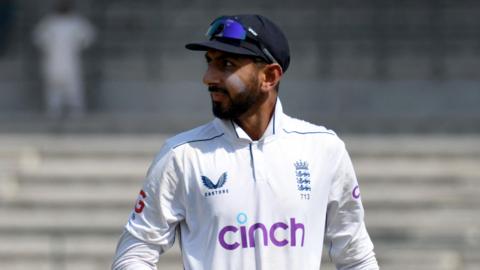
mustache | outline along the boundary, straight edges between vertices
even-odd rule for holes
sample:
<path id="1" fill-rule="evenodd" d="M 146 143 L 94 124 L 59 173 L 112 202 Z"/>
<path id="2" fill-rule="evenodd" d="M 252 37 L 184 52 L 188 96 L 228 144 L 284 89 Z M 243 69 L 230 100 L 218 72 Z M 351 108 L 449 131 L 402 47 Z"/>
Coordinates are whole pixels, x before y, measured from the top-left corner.
<path id="1" fill-rule="evenodd" d="M 212 93 L 215 92 L 222 93 L 226 95 L 228 95 L 228 91 L 226 89 L 214 86 L 210 86 L 209 88 L 208 86 L 208 91 Z"/>

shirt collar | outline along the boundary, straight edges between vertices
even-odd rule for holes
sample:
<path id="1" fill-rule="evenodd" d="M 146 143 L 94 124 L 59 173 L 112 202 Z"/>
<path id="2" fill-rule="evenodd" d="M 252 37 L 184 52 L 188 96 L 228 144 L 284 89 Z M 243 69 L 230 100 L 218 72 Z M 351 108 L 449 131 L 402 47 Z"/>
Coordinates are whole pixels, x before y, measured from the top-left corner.
<path id="1" fill-rule="evenodd" d="M 217 118 L 214 121 L 214 122 L 218 129 L 219 129 L 227 135 L 232 138 L 243 141 L 251 142 L 253 141 L 243 129 L 232 120 L 224 120 Z M 280 99 L 277 99 L 274 112 L 266 129 L 263 135 L 259 141 L 265 140 L 269 140 L 279 133 L 284 116 L 283 109 Z"/>

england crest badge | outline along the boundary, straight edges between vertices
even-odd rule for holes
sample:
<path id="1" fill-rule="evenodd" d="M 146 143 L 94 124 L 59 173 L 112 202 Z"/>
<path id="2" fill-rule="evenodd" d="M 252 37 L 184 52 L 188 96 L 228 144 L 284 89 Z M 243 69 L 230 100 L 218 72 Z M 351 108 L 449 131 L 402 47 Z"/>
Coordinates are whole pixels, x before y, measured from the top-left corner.
<path id="1" fill-rule="evenodd" d="M 302 200 L 303 199 L 310 199 L 311 185 L 311 183 L 309 165 L 307 161 L 299 160 L 294 163 L 295 169 L 296 180 L 297 184 L 297 188 L 301 195 Z"/>

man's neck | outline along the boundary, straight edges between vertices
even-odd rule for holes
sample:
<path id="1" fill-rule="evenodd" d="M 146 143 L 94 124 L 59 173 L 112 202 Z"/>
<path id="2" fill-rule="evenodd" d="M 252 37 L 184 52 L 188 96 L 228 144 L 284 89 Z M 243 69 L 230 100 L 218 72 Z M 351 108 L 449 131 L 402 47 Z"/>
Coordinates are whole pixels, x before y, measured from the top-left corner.
<path id="1" fill-rule="evenodd" d="M 258 141 L 262 137 L 266 130 L 269 124 L 271 118 L 275 110 L 275 106 L 277 98 L 275 95 L 275 97 L 271 96 L 263 103 L 257 108 L 255 108 L 253 113 L 249 113 L 234 120 L 234 122 L 242 128 L 248 135 L 253 141 Z"/>

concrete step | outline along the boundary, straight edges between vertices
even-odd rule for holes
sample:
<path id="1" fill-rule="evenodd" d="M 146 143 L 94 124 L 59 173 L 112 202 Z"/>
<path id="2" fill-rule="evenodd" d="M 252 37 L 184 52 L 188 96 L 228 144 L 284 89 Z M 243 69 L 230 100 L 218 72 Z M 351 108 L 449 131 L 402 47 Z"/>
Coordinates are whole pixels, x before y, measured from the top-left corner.
<path id="1" fill-rule="evenodd" d="M 103 207 L 100 204 L 97 208 L 93 207 L 88 208 L 68 209 L 45 208 L 19 209 L 14 208 L 10 209 L 0 208 L 0 215 L 7 218 L 0 219 L 0 232 L 5 233 L 9 232 L 14 233 L 28 232 L 43 233 L 57 233 L 61 232 L 66 233 L 120 233 L 124 225 L 127 221 L 130 213 L 129 209 L 122 209 Z"/>
<path id="2" fill-rule="evenodd" d="M 204 115 L 194 115 L 179 111 L 180 115 L 175 115 L 175 117 L 166 117 L 162 108 L 168 109 L 171 114 L 171 108 L 163 107 L 159 107 L 159 101 L 163 104 L 162 100 L 153 95 L 154 99 L 149 99 L 132 97 L 131 90 L 139 88 L 144 89 L 145 82 L 130 83 L 130 85 L 122 87 L 119 83 L 105 82 L 105 91 L 113 93 L 114 90 L 118 90 L 120 95 L 113 100 L 107 93 L 99 98 L 98 102 L 104 108 L 101 112 L 95 111 L 91 112 L 83 118 L 79 119 L 72 119 L 68 118 L 61 120 L 46 119 L 46 116 L 38 111 L 31 112 L 31 110 L 24 113 L 17 113 L 7 118 L 0 114 L 0 132 L 7 133 L 33 133 L 72 134 L 87 134 L 108 133 L 112 134 L 151 133 L 171 132 L 176 133 L 191 127 L 203 124 L 211 118 L 207 107 L 203 108 Z M 125 107 L 125 102 L 131 107 Z M 143 106 L 145 101 L 148 106 Z M 208 103 L 198 103 L 203 105 Z M 135 102 L 143 103 L 141 105 Z M 128 108 L 126 112 L 124 108 Z"/>
<path id="3" fill-rule="evenodd" d="M 91 158 L 79 159 L 55 159 L 41 160 L 36 164 L 31 164 L 24 167 L 20 173 L 23 178 L 33 175 L 40 177 L 48 177 L 52 176 L 57 177 L 100 177 L 106 176 L 108 177 L 117 176 L 125 178 L 126 177 L 137 177 L 145 174 L 150 164 L 150 160 L 141 158 L 142 159 L 126 158 L 100 160 L 100 159 Z"/>
<path id="4" fill-rule="evenodd" d="M 32 135 L 24 134 L 0 134 L 0 154 L 7 155 L 19 155 L 26 151 L 35 152 L 37 155 L 51 157 L 92 157 L 133 156 L 152 156 L 158 151 L 166 139 L 170 135 L 160 134 L 138 134 L 134 135 L 122 134 L 112 135 L 78 134 L 36 134 Z"/>
<path id="5" fill-rule="evenodd" d="M 404 248 L 405 249 L 390 248 L 385 249 L 376 248 L 377 258 L 381 269 L 387 269 L 402 270 L 406 269 L 413 270 L 435 270 L 439 269 L 448 270 L 457 270 L 464 269 L 465 264 L 463 261 L 461 254 L 454 250 L 442 249 L 437 249 L 433 250 Z"/>
<path id="6" fill-rule="evenodd" d="M 73 155 L 87 156 L 92 155 L 108 156 L 113 155 L 154 155 L 170 135 L 160 134 L 110 134 L 106 135 L 84 134 L 0 134 L 0 155 L 17 154 L 27 150 L 35 151 L 40 155 L 66 156 Z M 453 135 L 449 136 L 433 135 L 362 135 L 356 136 L 340 135 L 346 143 L 347 149 L 353 158 L 375 157 L 379 158 L 389 157 L 428 158 L 435 157 L 452 158 L 480 158 L 480 137 L 467 135 L 459 136 Z M 102 119 L 89 118 L 84 121 L 102 123 Z M 30 119 L 34 121 L 42 121 L 39 119 Z"/>
<path id="7" fill-rule="evenodd" d="M 26 260 L 22 258 L 13 257 L 4 259 L 0 263 L 1 270 L 29 270 L 33 269 L 38 270 L 54 270 L 58 269 L 67 270 L 101 270 L 110 269 L 112 261 L 110 258 L 100 259 L 88 258 L 82 259 L 46 258 L 30 259 Z M 163 259 L 158 265 L 158 269 L 167 270 L 182 270 L 183 268 L 180 258 L 172 260 L 168 258 L 162 258 Z"/>
<path id="8" fill-rule="evenodd" d="M 471 210 L 480 207 L 480 198 L 476 195 L 480 193 L 480 188 L 477 184 L 479 179 L 472 179 L 463 182 L 457 181 L 426 180 L 422 178 L 418 178 L 413 181 L 387 181 L 371 181 L 367 178 L 361 178 L 369 180 L 359 182 L 360 186 L 362 201 L 367 209 L 371 210 L 382 209 L 390 209 L 394 211 L 398 209 L 447 209 L 462 208 Z"/>
<path id="9" fill-rule="evenodd" d="M 471 246 L 480 247 L 480 219 L 478 215 L 474 215 L 475 210 L 461 209 L 411 210 L 413 209 L 401 210 L 393 210 L 386 209 L 382 210 L 370 211 L 367 210 L 365 220 L 371 236 L 378 242 L 383 242 L 389 244 L 395 243 L 421 246 L 459 248 Z"/>
<path id="10" fill-rule="evenodd" d="M 25 258 L 34 258 L 47 257 L 55 255 L 71 259 L 80 258 L 113 258 L 117 243 L 120 237 L 119 234 L 104 235 L 100 234 L 84 234 L 80 235 L 58 234 L 49 234 L 33 235 L 28 233 L 21 235 L 8 235 L 0 234 L 0 253 L 3 258 L 18 256 Z M 172 248 L 165 253 L 163 257 L 170 258 L 176 258 L 180 257 L 180 250 L 177 243 Z"/>
<path id="11" fill-rule="evenodd" d="M 379 241 L 406 242 L 423 242 L 437 244 L 441 246 L 463 246 L 472 243 L 480 243 L 480 216 L 472 215 L 472 210 L 466 209 L 413 209 L 391 210 L 387 208 L 366 212 L 366 222 L 371 234 Z M 104 233 L 108 234 L 119 233 L 128 219 L 133 203 L 131 207 L 109 207 L 105 206 L 77 208 L 46 208 L 42 207 L 30 209 L 13 208 L 9 209 L 1 208 L 0 215 L 7 218 L 0 220 L 0 233 L 26 233 L 24 232 L 77 234 L 84 233 Z"/>
<path id="12" fill-rule="evenodd" d="M 374 207 L 410 208 L 421 207 L 458 207 L 462 206 L 470 209 L 480 203 L 476 194 L 479 192 L 477 163 L 471 159 L 463 160 L 437 160 L 417 161 L 410 159 L 371 159 L 367 158 L 355 161 L 364 201 L 367 206 Z M 68 206 L 77 203 L 121 203 L 130 202 L 142 185 L 150 160 L 143 158 L 72 158 L 64 159 L 55 157 L 41 161 L 33 162 L 14 175 L 16 187 L 15 196 L 10 196 L 9 202 L 23 204 L 34 203 L 51 205 L 64 203 Z"/>
<path id="13" fill-rule="evenodd" d="M 41 266 L 33 269 L 42 269 L 43 264 L 46 270 L 60 265 L 67 269 L 82 269 L 78 266 L 91 267 L 87 269 L 107 269 L 110 264 L 118 237 L 88 236 L 67 236 L 56 235 L 39 237 L 25 236 L 10 237 L 0 236 L 0 253 L 2 269 L 18 269 L 11 266 L 25 266 L 26 262 L 36 262 Z M 385 245 L 386 243 L 376 244 L 376 253 L 380 266 L 384 269 L 443 269 L 447 270 L 474 269 L 475 261 L 469 260 L 468 257 L 478 253 L 479 248 L 466 251 L 431 247 L 423 248 L 418 246 L 396 245 Z M 159 269 L 165 269 L 162 267 L 169 267 L 166 269 L 181 269 L 181 260 L 179 248 L 177 244 L 160 257 Z M 332 264 L 325 249 L 324 249 L 322 269 L 335 269 Z"/>
<path id="14" fill-rule="evenodd" d="M 0 219 L 0 269 L 108 269 L 116 243 L 133 205 L 147 169 L 166 136 L 107 135 L 75 136 L 25 135 L 20 136 L 0 135 L 0 166 L 16 186 L 15 196 L 1 199 L 0 216 L 9 218 Z M 379 136 L 375 137 L 345 137 L 360 182 L 363 202 L 366 208 L 366 220 L 368 229 L 377 248 L 377 256 L 383 269 L 444 269 L 448 270 L 475 269 L 479 265 L 478 254 L 480 248 L 480 218 L 474 214 L 480 205 L 478 182 L 480 178 L 478 137 Z M 163 257 L 161 266 L 167 269 L 182 269 L 179 250 Z M 325 265 L 322 269 L 335 269 L 324 254 Z"/>
<path id="15" fill-rule="evenodd" d="M 433 179 L 436 177 L 443 179 L 450 177 L 454 179 L 463 179 L 480 178 L 480 159 L 472 158 L 444 158 L 440 157 L 422 158 L 393 157 L 387 158 L 377 158 L 363 157 L 354 159 L 353 163 L 358 175 L 367 179 L 371 177 L 374 178 L 385 177 L 385 181 L 402 178 L 410 179 L 414 178 L 421 179 Z M 94 156 L 86 156 L 78 158 L 43 158 L 33 153 L 31 157 L 25 159 L 32 164 L 25 164 L 22 174 L 48 175 L 82 175 L 86 176 L 95 174 L 102 175 L 116 174 L 121 175 L 137 175 L 145 172 L 153 158 L 153 156 L 102 158 L 98 158 Z"/>
<path id="16" fill-rule="evenodd" d="M 150 161 L 143 159 L 82 159 L 65 160 L 55 159 L 50 159 L 32 168 L 27 168 L 15 175 L 16 191 L 14 198 L 9 199 L 13 202 L 32 202 L 45 203 L 60 202 L 70 203 L 93 202 L 122 202 L 131 200 L 142 186 Z M 384 172 L 399 165 L 392 166 L 382 160 L 376 169 L 372 169 L 369 162 L 365 162 L 370 167 L 357 166 L 358 176 L 360 182 L 363 200 L 368 205 L 385 204 L 391 207 L 442 207 L 463 206 L 469 208 L 479 204 L 480 200 L 477 195 L 480 189 L 477 184 L 479 177 L 461 176 L 460 170 L 456 176 L 447 177 L 447 172 L 437 178 L 438 169 L 425 170 L 435 175 L 421 175 L 424 171 L 417 172 L 413 169 L 404 171 L 397 168 L 397 172 L 410 174 L 391 177 L 391 172 Z M 435 167 L 441 168 L 444 172 L 449 165 L 447 161 L 442 168 L 441 164 L 435 163 Z M 421 166 L 422 162 L 412 162 L 417 166 Z M 462 161 L 462 167 L 469 162 Z M 469 174 L 475 173 L 473 171 L 465 171 Z M 363 160 L 357 163 L 364 164 Z M 472 168 L 476 165 L 471 163 Z"/>
<path id="17" fill-rule="evenodd" d="M 387 135 L 347 136 L 341 136 L 345 142 L 350 154 L 354 157 L 390 157 L 394 156 L 409 157 L 423 157 L 427 156 L 442 157 L 480 157 L 480 137 L 473 135 L 465 135 L 461 136 L 451 135 Z"/>
<path id="18" fill-rule="evenodd" d="M 62 207 L 66 208 L 91 206 L 96 204 L 106 206 L 116 205 L 121 206 L 129 205 L 133 202 L 142 186 L 144 181 L 143 174 L 134 177 L 128 176 L 54 176 L 22 175 L 16 184 L 15 195 L 5 199 L 4 203 L 25 207 L 29 206 Z M 453 181 L 423 181 L 415 178 L 416 182 L 388 181 L 360 181 L 362 198 L 365 207 L 369 209 L 420 209 L 457 208 L 474 209 L 480 206 L 480 199 L 477 195 L 480 191 L 475 178 L 465 182 Z"/>
<path id="19" fill-rule="evenodd" d="M 86 189 L 75 190 L 74 192 L 69 192 L 65 189 L 55 189 L 35 191 L 19 192 L 14 199 L 11 197 L 3 199 L 1 208 L 10 207 L 21 209 L 36 208 L 34 209 L 43 208 L 68 209 L 74 211 L 75 209 L 94 208 L 128 208 L 133 206 L 139 191 L 141 188 L 141 184 L 130 187 L 119 190 L 117 190 L 110 188 L 99 188 L 94 190 Z"/>
<path id="20" fill-rule="evenodd" d="M 370 158 L 366 157 L 353 160 L 353 164 L 356 169 L 356 173 L 366 179 L 370 177 L 378 178 L 379 176 L 383 176 L 385 180 L 404 178 L 410 179 L 413 177 L 419 179 L 431 179 L 435 178 L 444 179 L 448 177 L 455 179 L 461 178 L 480 179 L 480 159 L 466 158 L 415 158 L 400 157 L 382 158 Z"/>
<path id="21" fill-rule="evenodd" d="M 340 134 L 340 137 L 347 143 L 347 149 L 356 149 L 368 152 L 392 153 L 399 154 L 403 153 L 407 154 L 414 153 L 460 153 L 464 152 L 471 153 L 480 153 L 479 149 L 471 146 L 478 146 L 480 138 L 476 135 L 442 135 L 434 134 L 430 135 L 412 134 L 401 134 L 397 135 L 393 134 L 372 134 L 364 135 L 360 134 L 356 135 Z M 61 134 L 39 133 L 35 134 L 17 133 L 2 133 L 0 136 L 0 145 L 4 146 L 21 144 L 36 145 L 41 145 L 46 143 L 64 145 L 75 145 L 79 142 L 85 143 L 87 148 L 90 143 L 100 147 L 105 146 L 105 147 L 112 146 L 119 142 L 125 143 L 127 147 L 132 144 L 141 146 L 150 143 L 158 142 L 159 139 L 165 139 L 169 135 L 160 133 L 148 134 L 93 134 L 83 133 Z"/>

